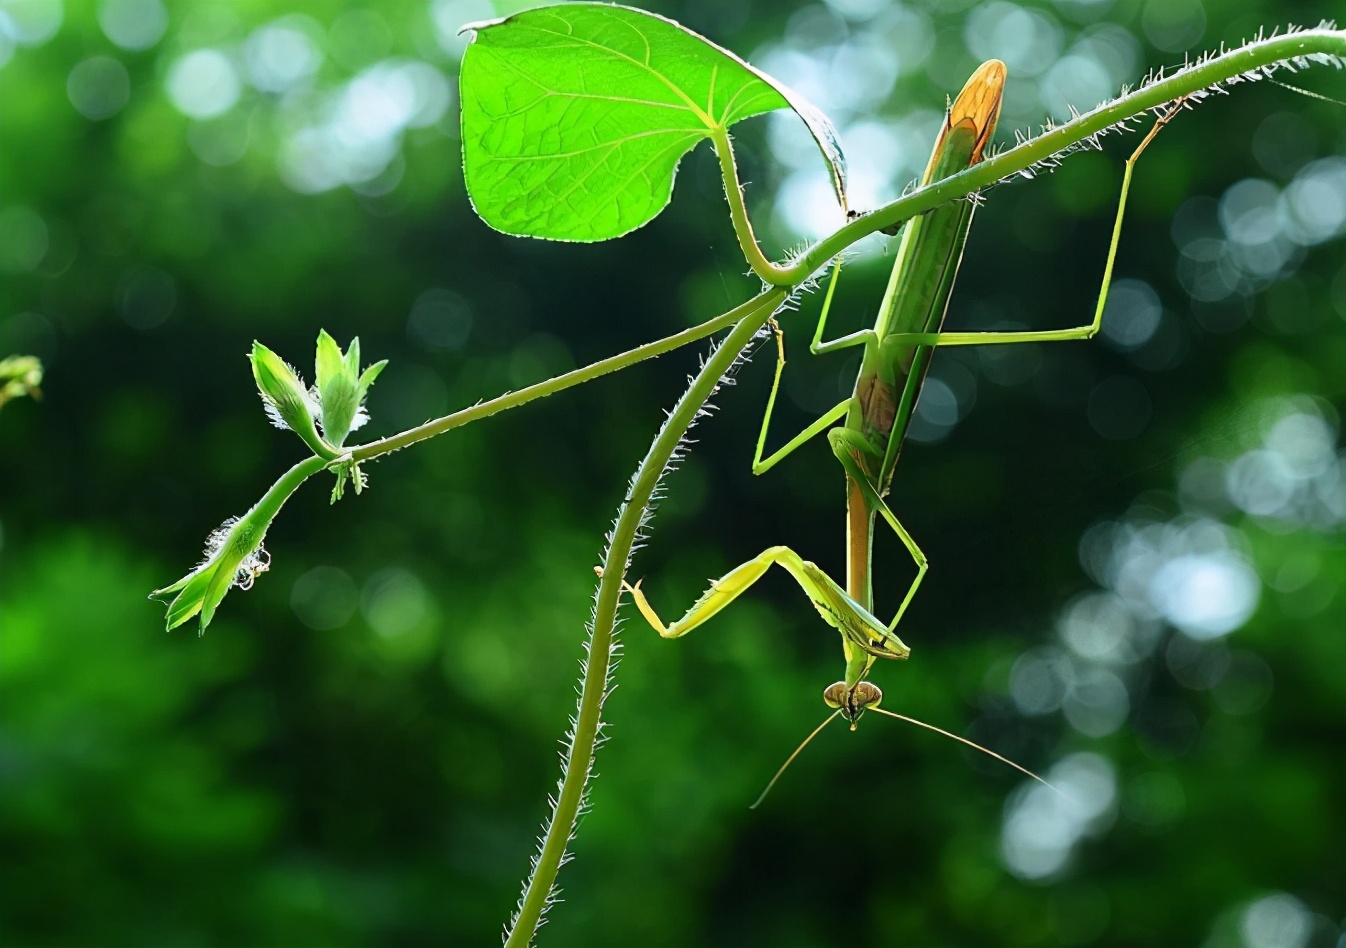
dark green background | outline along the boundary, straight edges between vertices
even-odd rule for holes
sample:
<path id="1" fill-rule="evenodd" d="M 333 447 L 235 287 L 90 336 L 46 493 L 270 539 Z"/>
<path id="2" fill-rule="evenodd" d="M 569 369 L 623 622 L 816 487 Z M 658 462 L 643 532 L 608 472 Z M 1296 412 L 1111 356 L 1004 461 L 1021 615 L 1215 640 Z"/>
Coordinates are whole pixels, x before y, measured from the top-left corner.
<path id="1" fill-rule="evenodd" d="M 0 215 L 21 205 L 42 221 L 47 241 L 0 248 L 0 353 L 34 352 L 48 365 L 44 400 L 11 402 L 0 414 L 0 935 L 5 944 L 323 945 L 492 943 L 508 918 L 554 783 L 601 545 L 627 479 L 697 358 L 690 350 L 466 428 L 373 465 L 369 492 L 329 508 L 325 482 L 305 486 L 267 537 L 275 564 L 251 592 L 229 594 L 208 634 L 162 633 L 162 609 L 144 596 L 187 571 L 212 527 L 247 508 L 303 448 L 265 423 L 244 356 L 256 337 L 309 374 L 319 327 L 391 363 L 372 391 L 370 435 L 382 435 L 703 320 L 748 296 L 708 148 L 687 159 L 669 211 L 626 240 L 586 247 L 495 235 L 473 216 L 462 187 L 455 109 L 400 138 L 400 179 L 299 195 L 276 172 L 289 124 L 382 59 L 426 60 L 456 87 L 456 58 L 438 44 L 427 4 L 254 3 L 170 3 L 164 38 L 136 53 L 110 43 L 93 2 L 66 2 L 59 32 L 0 65 Z M 1312 161 L 1346 153 L 1343 109 L 1263 82 L 1183 114 L 1140 163 L 1117 275 L 1150 283 L 1162 301 L 1170 355 L 1127 354 L 1104 340 L 1042 348 L 1020 384 L 992 383 L 975 352 L 941 354 L 977 381 L 976 407 L 941 443 L 909 445 L 890 499 L 933 563 L 902 629 L 912 660 L 875 670 L 891 708 L 970 735 L 1043 772 L 1072 755 L 1114 775 L 1115 795 L 1057 872 L 1024 880 L 1002 858 L 1001 833 L 1023 790 L 1021 776 L 932 735 L 870 716 L 854 735 L 835 726 L 803 755 L 760 810 L 746 808 L 781 760 L 824 714 L 819 692 L 842 671 L 837 642 L 784 575 L 771 576 L 704 631 L 667 643 L 631 618 L 593 794 L 544 944 L 1088 944 L 1335 945 L 1344 920 L 1346 585 L 1339 420 L 1346 380 L 1346 270 L 1340 237 L 1295 252 L 1278 274 L 1218 303 L 1195 303 L 1179 281 L 1178 225 L 1250 177 L 1285 187 Z M 1229 636 L 1197 647 L 1156 617 L 1154 650 L 1106 668 L 1127 684 L 1131 712 L 1121 729 L 1090 738 L 1057 712 L 1025 717 L 1010 696 L 1016 659 L 1028 649 L 1064 649 L 1055 626 L 1075 596 L 1099 590 L 1078 555 L 1084 531 L 1101 522 L 1179 526 L 1199 518 L 1227 523 L 1236 554 L 1262 577 L 1257 613 Z M 763 355 L 717 398 L 633 568 L 669 614 L 722 571 L 770 544 L 788 543 L 829 569 L 841 568 L 839 469 L 820 441 L 759 480 L 747 469 L 771 368 Z M 994 189 L 975 225 L 949 324 L 1059 326 L 1084 321 L 1094 302 L 1121 164 L 1133 141 L 1114 137 L 1053 175 Z M 1255 448 L 1288 404 L 1327 420 L 1338 478 L 1319 487 L 1335 517 L 1287 509 L 1255 516 L 1178 480 L 1198 457 L 1228 462 Z M 295 12 L 311 17 L 326 52 L 305 93 L 284 98 L 246 86 L 228 116 L 197 123 L 170 104 L 164 82 L 178 57 L 205 46 L 239 56 L 252 29 Z M 1066 47 L 1108 22 L 1134 33 L 1144 68 L 1181 62 L 1174 35 L 1198 51 L 1313 15 L 1298 5 L 1214 0 L 1154 3 L 1040 4 Z M 839 19 L 820 4 L 702 1 L 657 7 L 747 57 L 788 35 L 802 48 L 865 36 L 873 21 Z M 926 63 L 907 62 L 878 115 L 937 109 L 977 63 L 965 39 L 970 3 L 908 4 L 929 26 Z M 785 321 L 794 357 L 777 440 L 841 396 L 852 361 L 805 357 L 816 296 Z M 749 195 L 768 242 L 779 251 L 800 238 L 771 222 L 770 196 L 783 177 L 757 119 L 738 131 Z M 98 54 L 125 65 L 130 99 L 105 119 L 81 116 L 66 91 L 72 68 Z M 1134 437 L 1105 437 L 1108 391 L 1095 386 L 1118 375 L 1144 386 L 1153 414 Z M 408 317 L 432 288 L 450 289 L 471 312 L 441 348 L 428 348 Z M 870 317 L 890 257 L 853 267 L 833 325 Z M 216 167 L 197 153 L 241 115 L 250 123 L 247 153 Z M 891 609 L 909 574 L 899 547 L 879 545 L 880 609 Z M 1284 79 L 1344 98 L 1340 71 L 1320 69 Z"/>

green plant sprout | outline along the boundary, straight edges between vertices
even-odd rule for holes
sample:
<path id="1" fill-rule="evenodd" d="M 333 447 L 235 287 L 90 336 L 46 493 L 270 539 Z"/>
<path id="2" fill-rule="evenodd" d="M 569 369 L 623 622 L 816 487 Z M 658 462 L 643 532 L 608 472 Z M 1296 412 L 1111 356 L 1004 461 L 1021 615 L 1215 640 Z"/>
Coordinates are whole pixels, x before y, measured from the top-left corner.
<path id="1" fill-rule="evenodd" d="M 259 575 L 269 569 L 270 558 L 262 545 L 266 531 L 284 503 L 306 480 L 325 469 L 334 472 L 333 503 L 342 498 L 347 479 L 359 494 L 369 481 L 360 465 L 502 411 L 514 408 L 704 339 L 753 315 L 764 305 L 772 312 L 786 300 L 786 290 L 772 288 L 723 314 L 675 334 L 547 380 L 477 404 L 391 436 L 360 446 L 338 447 L 367 417 L 362 402 L 384 361 L 358 372 L 359 346 L 355 339 L 345 355 L 325 331 L 319 332 L 317 360 L 319 385 L 308 389 L 293 368 L 265 346 L 256 342 L 249 357 L 266 413 L 275 426 L 292 429 L 314 453 L 288 470 L 244 516 L 228 519 L 207 538 L 203 561 L 179 581 L 150 593 L 150 598 L 170 597 L 166 627 L 170 631 L 199 614 L 202 635 L 213 618 L 217 606 L 230 588 L 250 589 Z M 349 412 L 350 423 L 335 421 Z"/>
<path id="2" fill-rule="evenodd" d="M 633 550 L 643 533 L 660 480 L 713 393 L 780 313 L 833 261 L 867 235 L 908 224 L 875 330 L 823 343 L 825 309 L 811 347 L 818 353 L 862 345 L 866 355 L 855 394 L 766 460 L 761 453 L 784 362 L 781 350 L 753 465 L 763 471 L 844 416 L 847 423 L 828 437 L 848 476 L 852 556 L 844 589 L 781 547 L 745 565 L 741 578 L 776 561 L 797 573 L 815 605 L 826 606 L 842 633 L 848 671 L 830 697 L 852 724 L 879 699 L 865 677 L 876 657 L 904 657 L 907 647 L 873 614 L 869 570 L 874 518 L 881 515 L 917 561 L 918 573 L 897 613 L 899 619 L 925 572 L 924 557 L 883 500 L 934 347 L 1084 338 L 1097 331 L 1108 275 L 1092 325 L 1072 329 L 994 335 L 939 332 L 976 193 L 1000 181 L 1034 172 L 1152 114 L 1161 126 L 1176 110 L 1238 81 L 1261 78 L 1279 64 L 1343 63 L 1346 33 L 1327 26 L 1263 39 L 1196 61 L 992 156 L 987 151 L 1003 76 L 988 66 L 945 134 L 921 186 L 867 214 L 852 214 L 847 203 L 844 158 L 829 120 L 778 82 L 676 23 L 638 10 L 608 4 L 572 3 L 476 24 L 460 70 L 465 183 L 474 208 L 486 223 L 509 234 L 593 242 L 623 235 L 651 220 L 669 201 L 679 160 L 705 138 L 716 152 L 733 228 L 746 263 L 765 285 L 755 297 L 690 329 L 375 441 L 347 447 L 366 393 L 383 363 L 361 370 L 357 344 L 344 352 L 324 333 L 318 338 L 317 389 L 306 389 L 295 372 L 259 343 L 252 353 L 254 375 L 270 413 L 296 431 L 312 455 L 290 468 L 247 514 L 213 534 L 205 564 L 155 595 L 170 595 L 169 628 L 199 615 L 203 631 L 231 586 L 249 587 L 270 565 L 261 540 L 286 499 L 311 476 L 327 469 L 336 475 L 335 501 L 348 481 L 358 494 L 369 483 L 361 465 L 450 430 L 725 332 L 668 417 L 630 481 L 602 562 L 578 703 L 551 814 L 509 930 L 507 945 L 528 945 L 556 894 L 555 881 L 584 803 L 611 678 L 615 622 Z M 784 263 L 770 261 L 752 234 L 728 128 L 742 119 L 787 107 L 800 116 L 817 144 L 848 222 Z M 1127 163 L 1117 221 L 1119 226 L 1131 169 L 1153 132 Z M 693 610 L 693 626 L 728 602 L 712 590 L 717 605 Z M 1106 275 L 1118 243 L 1115 227 Z"/>

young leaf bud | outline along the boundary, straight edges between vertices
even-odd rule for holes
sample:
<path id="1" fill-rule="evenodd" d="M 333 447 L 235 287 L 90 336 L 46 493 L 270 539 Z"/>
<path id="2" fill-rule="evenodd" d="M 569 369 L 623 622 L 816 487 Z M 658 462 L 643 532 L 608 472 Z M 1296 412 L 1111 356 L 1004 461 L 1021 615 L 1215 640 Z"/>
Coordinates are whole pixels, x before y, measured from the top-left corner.
<path id="1" fill-rule="evenodd" d="M 321 331 L 317 343 L 315 390 L 320 407 L 320 422 L 323 436 L 330 445 L 340 447 L 350 432 L 362 426 L 369 419 L 362 404 L 371 384 L 386 364 L 386 360 L 369 367 L 362 375 L 359 371 L 360 350 L 358 337 L 353 340 L 345 354 L 327 331 Z"/>
<path id="2" fill-rule="evenodd" d="M 318 453 L 326 455 L 332 453 L 322 443 L 314 424 L 319 408 L 294 369 L 271 350 L 255 340 L 250 358 L 256 383 L 270 419 L 276 427 L 293 430 Z"/>
<path id="3" fill-rule="evenodd" d="M 168 606 L 167 627 L 170 631 L 200 613 L 200 630 L 203 634 L 221 601 L 231 587 L 248 590 L 260 575 L 270 568 L 270 556 L 262 545 L 266 532 L 282 505 L 300 484 L 326 465 L 325 459 L 315 456 L 295 465 L 272 486 L 257 504 L 242 517 L 228 519 L 207 538 L 203 561 L 191 572 L 175 583 L 151 593 L 150 598 L 173 596 Z"/>
<path id="4" fill-rule="evenodd" d="M 257 577 L 269 569 L 270 559 L 262 543 L 268 522 L 258 522 L 255 508 L 242 518 L 230 518 L 210 534 L 206 542 L 204 560 L 194 571 L 172 585 L 151 593 L 152 598 L 176 594 L 168 606 L 167 630 L 171 630 L 200 613 L 202 634 L 211 620 L 217 606 L 231 586 L 250 589 Z"/>

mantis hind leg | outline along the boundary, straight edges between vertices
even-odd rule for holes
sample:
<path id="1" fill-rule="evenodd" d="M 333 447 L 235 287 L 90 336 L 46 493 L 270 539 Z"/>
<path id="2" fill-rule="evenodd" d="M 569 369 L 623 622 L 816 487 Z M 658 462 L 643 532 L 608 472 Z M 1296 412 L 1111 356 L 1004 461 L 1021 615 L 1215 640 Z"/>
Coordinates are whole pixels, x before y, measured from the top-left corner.
<path id="1" fill-rule="evenodd" d="M 1185 99 L 1179 99 L 1171 108 L 1158 118 L 1149 132 L 1125 163 L 1122 184 L 1101 286 L 1092 322 L 1081 326 L 1057 330 L 916 333 L 895 333 L 886 337 L 883 344 L 949 346 L 1008 344 L 1090 339 L 1100 331 L 1113 275 L 1113 270 L 1134 168 L 1142 154 L 1158 133 L 1183 107 Z"/>

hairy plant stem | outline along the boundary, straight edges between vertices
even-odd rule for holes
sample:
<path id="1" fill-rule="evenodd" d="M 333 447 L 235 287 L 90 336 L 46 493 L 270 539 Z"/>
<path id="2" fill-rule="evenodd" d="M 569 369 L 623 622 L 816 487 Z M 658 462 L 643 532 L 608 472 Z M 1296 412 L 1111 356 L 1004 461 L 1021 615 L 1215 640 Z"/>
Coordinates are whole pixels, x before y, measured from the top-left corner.
<path id="1" fill-rule="evenodd" d="M 583 802 L 601 722 L 601 707 L 608 691 L 616 612 L 632 550 L 649 512 L 652 495 L 678 445 L 744 347 L 788 298 L 786 290 L 776 289 L 757 297 L 690 383 L 635 472 L 613 528 L 598 589 L 578 707 L 565 760 L 563 777 L 541 848 L 528 879 L 506 941 L 507 948 L 522 948 L 530 943 L 554 894 L 554 884 Z"/>
<path id="2" fill-rule="evenodd" d="M 757 242 L 747 210 L 742 187 L 738 174 L 730 137 L 726 128 L 719 127 L 712 132 L 711 139 L 719 163 L 731 220 L 739 246 L 753 272 L 768 285 L 787 285 L 793 281 L 781 278 L 787 275 L 788 269 L 772 263 L 765 255 Z"/>
<path id="3" fill-rule="evenodd" d="M 615 372 L 705 338 L 735 323 L 746 314 L 754 312 L 764 299 L 776 291 L 770 289 L 724 313 L 698 325 L 564 374 L 475 405 L 408 430 L 367 444 L 353 447 L 343 454 L 342 460 L 365 461 L 396 451 L 466 424 L 556 393 L 609 373 Z"/>
<path id="4" fill-rule="evenodd" d="M 774 266 L 759 274 L 770 285 L 795 286 L 861 238 L 881 229 L 888 229 L 912 217 L 1016 175 L 1116 125 L 1185 97 L 1197 97 L 1205 90 L 1260 68 L 1299 57 L 1316 55 L 1346 58 L 1346 30 L 1315 29 L 1302 31 L 1253 42 L 1150 83 L 950 177 L 918 189 L 852 221 L 819 242 L 787 266 Z M 744 247 L 745 256 L 752 260 L 753 254 Z"/>

